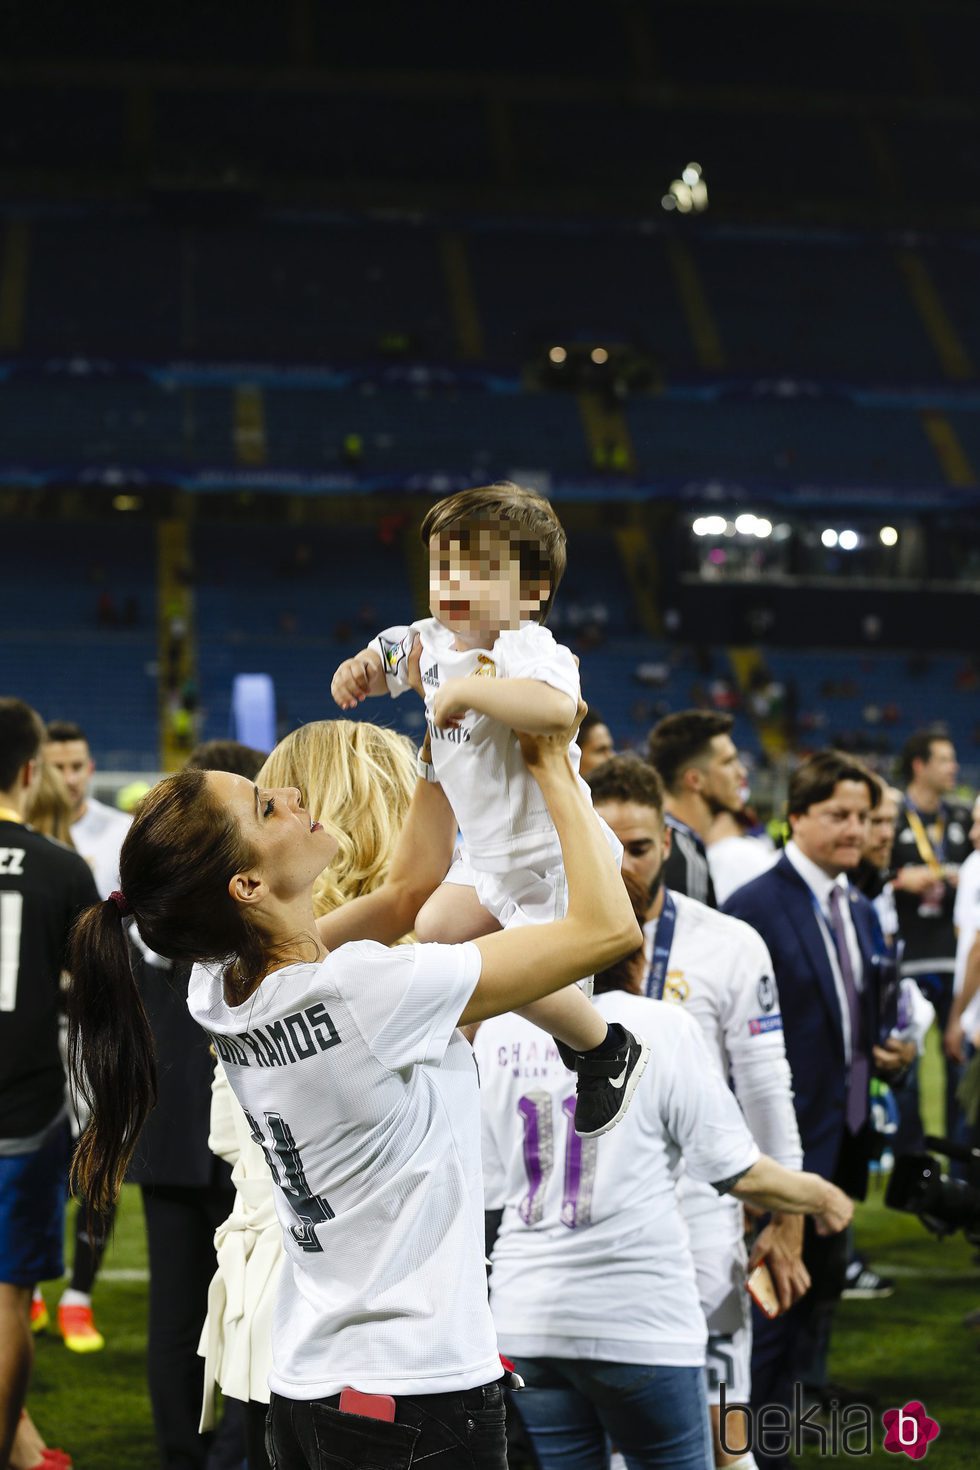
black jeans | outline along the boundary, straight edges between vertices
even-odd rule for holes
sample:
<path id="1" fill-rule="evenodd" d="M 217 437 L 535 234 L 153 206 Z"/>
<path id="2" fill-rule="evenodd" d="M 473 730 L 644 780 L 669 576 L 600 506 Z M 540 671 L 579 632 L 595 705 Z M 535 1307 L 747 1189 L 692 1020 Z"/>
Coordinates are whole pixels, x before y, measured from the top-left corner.
<path id="1" fill-rule="evenodd" d="M 340 1412 L 338 1396 L 307 1402 L 288 1400 L 273 1393 L 266 1437 L 271 1470 L 434 1470 L 507 1470 L 505 1412 L 501 1380 L 462 1392 L 396 1398 L 396 1420 L 392 1423 Z"/>

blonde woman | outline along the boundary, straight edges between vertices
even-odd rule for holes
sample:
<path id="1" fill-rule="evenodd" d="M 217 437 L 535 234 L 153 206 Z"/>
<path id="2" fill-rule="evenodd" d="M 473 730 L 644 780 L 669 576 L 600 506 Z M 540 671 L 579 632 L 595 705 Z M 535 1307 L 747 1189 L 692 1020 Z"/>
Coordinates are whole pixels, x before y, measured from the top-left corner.
<path id="1" fill-rule="evenodd" d="M 71 837 L 72 802 L 64 779 L 59 771 L 51 764 L 43 760 L 38 765 L 38 776 L 27 800 L 25 811 L 26 819 L 35 830 L 58 841 L 67 846 L 74 847 Z"/>
<path id="2" fill-rule="evenodd" d="M 271 1314 L 283 1257 L 282 1232 L 275 1212 L 269 1167 L 230 1088 L 221 1063 L 215 1066 L 210 1147 L 232 1165 L 236 1196 L 235 1209 L 215 1234 L 218 1268 L 211 1285 L 200 1351 L 205 1358 L 205 1397 L 201 1431 L 214 1427 L 214 1389 L 245 1403 L 249 1470 L 266 1470 L 265 1422 L 270 1396 L 268 1377 L 271 1360 Z M 416 784 L 416 750 L 406 738 L 368 723 L 337 720 L 309 723 L 290 735 L 271 753 L 256 779 L 260 787 L 300 787 L 308 809 L 338 842 L 337 857 L 314 883 L 314 909 L 320 917 L 354 897 L 374 891 L 383 881 Z"/>

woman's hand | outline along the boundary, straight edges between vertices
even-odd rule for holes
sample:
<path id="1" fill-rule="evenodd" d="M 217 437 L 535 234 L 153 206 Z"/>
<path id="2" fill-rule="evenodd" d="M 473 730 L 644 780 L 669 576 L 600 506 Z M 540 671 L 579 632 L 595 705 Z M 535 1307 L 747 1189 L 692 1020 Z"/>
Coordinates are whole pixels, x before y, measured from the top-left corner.
<path id="1" fill-rule="evenodd" d="M 522 754 L 528 769 L 536 776 L 538 772 L 566 761 L 569 746 L 574 742 L 583 719 L 588 710 L 587 705 L 580 697 L 573 721 L 565 730 L 555 734 L 534 734 L 517 732 Z"/>

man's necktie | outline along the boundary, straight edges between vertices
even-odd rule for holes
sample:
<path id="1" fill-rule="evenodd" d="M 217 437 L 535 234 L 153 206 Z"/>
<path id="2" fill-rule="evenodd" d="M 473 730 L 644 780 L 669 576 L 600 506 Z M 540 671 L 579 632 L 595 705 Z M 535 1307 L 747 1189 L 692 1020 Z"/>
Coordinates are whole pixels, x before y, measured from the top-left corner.
<path id="1" fill-rule="evenodd" d="M 870 1068 L 862 997 L 857 988 L 843 915 L 843 907 L 848 901 L 846 893 L 839 885 L 835 885 L 830 894 L 831 925 L 850 1015 L 851 1056 L 846 1105 L 846 1119 L 849 1130 L 855 1134 L 859 1132 L 868 1117 Z"/>

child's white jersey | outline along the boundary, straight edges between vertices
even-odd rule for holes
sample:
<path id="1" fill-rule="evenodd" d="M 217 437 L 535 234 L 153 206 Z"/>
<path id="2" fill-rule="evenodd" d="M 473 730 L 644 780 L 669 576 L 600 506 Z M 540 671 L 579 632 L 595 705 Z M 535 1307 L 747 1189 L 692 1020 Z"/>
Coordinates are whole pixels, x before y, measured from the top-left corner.
<path id="1" fill-rule="evenodd" d="M 702 1365 L 707 1335 L 686 1231 L 674 1188 L 681 1159 L 692 1178 L 720 1183 L 742 1174 L 760 1154 L 697 1026 L 680 1008 L 615 991 L 596 997 L 594 1004 L 608 1022 L 618 1021 L 651 1044 L 651 1056 L 627 1112 L 615 1129 L 600 1138 L 582 1139 L 574 1131 L 575 1077 L 561 1063 L 554 1042 L 521 1017 L 511 1014 L 483 1023 L 474 1042 L 481 1075 L 484 1167 L 488 1208 L 503 1208 L 502 1226 L 492 1255 L 491 1306 L 503 1350 L 519 1355 L 549 1355 L 646 1364 Z"/>
<path id="2" fill-rule="evenodd" d="M 208 1032 L 271 1171 L 286 1255 L 273 1316 L 271 1389 L 289 1398 L 307 1401 L 335 1394 L 346 1385 L 377 1394 L 428 1394 L 462 1390 L 496 1379 L 501 1372 L 486 1292 L 478 1078 L 472 1051 L 455 1026 L 480 976 L 481 958 L 476 945 L 415 945 L 389 949 L 371 942 L 344 945 L 317 964 L 293 964 L 266 977 L 250 999 L 237 1008 L 226 1005 L 220 980 L 200 966 L 192 974 L 188 1002 L 192 1015 Z"/>
<path id="3" fill-rule="evenodd" d="M 417 632 L 422 644 L 420 671 L 424 691 L 434 771 L 453 809 L 473 868 L 501 874 L 516 868 L 545 869 L 561 862 L 560 844 L 540 788 L 525 766 L 516 734 L 501 722 L 470 710 L 455 729 L 437 730 L 431 718 L 432 700 L 445 680 L 472 676 L 537 679 L 561 691 L 577 705 L 580 689 L 578 670 L 570 650 L 557 643 L 547 628 L 528 622 L 518 630 L 501 633 L 490 650 L 455 650 L 455 636 L 433 617 L 410 625 L 388 628 L 369 644 L 381 656 L 390 693 L 396 698 L 410 688 L 407 676 L 408 657 Z M 568 751 L 576 773 L 581 756 L 577 744 Z"/>

